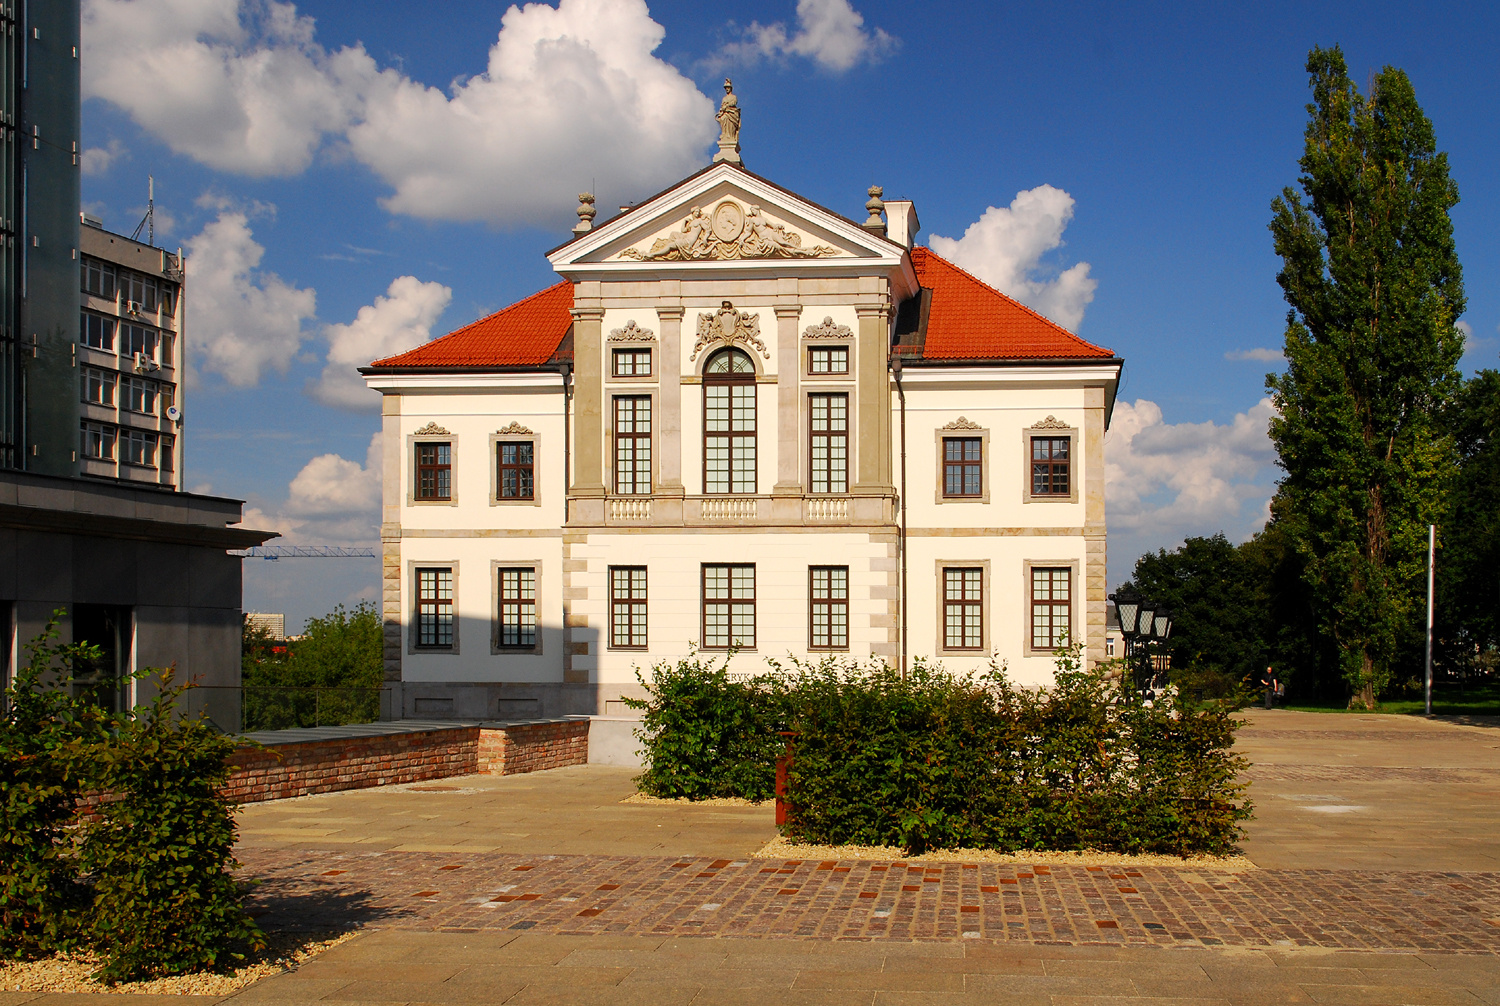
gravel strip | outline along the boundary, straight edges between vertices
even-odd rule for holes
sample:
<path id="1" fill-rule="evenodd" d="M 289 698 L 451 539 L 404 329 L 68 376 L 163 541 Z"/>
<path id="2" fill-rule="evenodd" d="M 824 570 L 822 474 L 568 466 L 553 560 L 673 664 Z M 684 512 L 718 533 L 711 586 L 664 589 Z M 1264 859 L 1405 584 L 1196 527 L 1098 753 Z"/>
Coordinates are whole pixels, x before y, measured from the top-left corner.
<path id="1" fill-rule="evenodd" d="M 267 977 L 293 970 L 322 952 L 355 937 L 358 929 L 341 932 L 304 932 L 280 931 L 267 933 L 268 946 L 242 967 L 230 973 L 201 972 L 107 986 L 91 977 L 101 960 L 90 953 L 60 954 L 39 961 L 0 961 L 0 991 L 56 993 L 92 993 L 229 996 Z"/>
<path id="2" fill-rule="evenodd" d="M 661 798 L 638 792 L 620 801 L 623 804 L 668 805 L 685 805 L 709 807 L 770 807 L 775 802 L 771 800 L 759 801 L 751 801 L 744 798 L 714 798 L 695 800 L 686 797 L 674 798 Z"/>
<path id="3" fill-rule="evenodd" d="M 1093 851 L 1052 851 L 1034 850 L 1010 853 L 981 849 L 941 849 L 917 855 L 907 855 L 897 846 L 831 846 L 795 844 L 778 835 L 753 855 L 758 859 L 906 861 L 1065 865 L 1141 867 L 1184 867 L 1231 872 L 1241 872 L 1257 869 L 1249 859 L 1239 855 L 1223 857 L 1201 856 L 1184 857 L 1156 854 L 1122 854 Z"/>

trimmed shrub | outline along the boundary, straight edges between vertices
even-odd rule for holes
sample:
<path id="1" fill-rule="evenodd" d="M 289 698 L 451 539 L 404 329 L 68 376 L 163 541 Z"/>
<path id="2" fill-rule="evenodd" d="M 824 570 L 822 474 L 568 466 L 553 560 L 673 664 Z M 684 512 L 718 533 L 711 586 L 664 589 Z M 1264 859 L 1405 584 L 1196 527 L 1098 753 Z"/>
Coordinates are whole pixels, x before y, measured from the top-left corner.
<path id="1" fill-rule="evenodd" d="M 87 828 L 82 846 L 82 862 L 94 881 L 90 933 L 94 948 L 106 959 L 98 976 L 114 981 L 223 968 L 244 958 L 241 948 L 262 945 L 262 932 L 243 912 L 240 886 L 231 873 L 237 831 L 230 804 L 220 793 L 231 771 L 226 760 L 236 744 L 200 719 L 181 718 L 177 703 L 186 686 L 175 686 L 171 669 L 161 672 L 161 690 L 156 699 L 125 722 L 115 742 L 100 750 L 99 774 L 103 789 L 111 796 L 100 805 L 97 822 Z"/>
<path id="2" fill-rule="evenodd" d="M 1046 689 L 1016 688 L 1000 666 L 981 676 L 955 676 L 918 659 L 906 678 L 878 659 L 865 664 L 832 657 L 812 665 L 794 660 L 753 681 L 732 681 L 721 671 L 689 661 L 658 675 L 645 702 L 648 768 L 641 781 L 644 791 L 670 796 L 760 796 L 771 791 L 781 741 L 773 732 L 785 722 L 796 734 L 788 777 L 789 837 L 817 844 L 895 844 L 914 854 L 932 848 L 1071 849 L 1184 854 L 1231 852 L 1252 809 L 1238 778 L 1246 763 L 1232 752 L 1235 723 L 1222 708 L 1188 708 L 1171 688 L 1147 705 L 1132 696 L 1105 669 L 1082 670 L 1077 648 L 1060 652 L 1054 684 Z"/>
<path id="3" fill-rule="evenodd" d="M 785 746 L 775 732 L 784 726 L 786 690 L 778 676 L 766 675 L 747 681 L 731 679 L 728 669 L 732 653 L 718 662 L 706 661 L 695 652 L 673 664 L 664 662 L 653 667 L 649 681 L 638 668 L 635 676 L 649 694 L 647 699 L 625 699 L 629 707 L 646 711 L 641 726 L 634 732 L 643 745 L 647 770 L 636 780 L 641 791 L 657 797 L 699 799 L 739 797 L 758 801 L 774 797 L 775 759 Z"/>

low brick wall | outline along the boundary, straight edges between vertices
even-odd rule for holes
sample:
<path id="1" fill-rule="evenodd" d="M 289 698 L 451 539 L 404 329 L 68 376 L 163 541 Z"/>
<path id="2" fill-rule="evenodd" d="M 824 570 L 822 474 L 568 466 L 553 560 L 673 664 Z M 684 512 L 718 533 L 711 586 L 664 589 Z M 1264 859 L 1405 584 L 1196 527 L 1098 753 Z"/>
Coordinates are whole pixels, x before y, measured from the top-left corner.
<path id="1" fill-rule="evenodd" d="M 245 747 L 231 755 L 232 774 L 224 790 L 233 802 L 246 803 L 393 784 L 409 783 L 476 773 L 478 727 L 462 728 L 279 744 L 259 748 Z"/>
<path id="2" fill-rule="evenodd" d="M 481 728 L 478 737 L 478 772 L 493 775 L 512 775 L 588 763 L 589 720 L 585 719 L 576 720 L 511 724 L 502 728 L 490 729 Z"/>
<path id="3" fill-rule="evenodd" d="M 242 747 L 230 757 L 232 772 L 224 792 L 232 801 L 243 804 L 308 795 L 477 774 L 511 775 L 588 763 L 589 720 L 585 718 L 484 725 L 477 724 L 302 740 L 298 731 L 287 731 L 285 740 L 270 733 L 256 735 L 265 747 Z"/>

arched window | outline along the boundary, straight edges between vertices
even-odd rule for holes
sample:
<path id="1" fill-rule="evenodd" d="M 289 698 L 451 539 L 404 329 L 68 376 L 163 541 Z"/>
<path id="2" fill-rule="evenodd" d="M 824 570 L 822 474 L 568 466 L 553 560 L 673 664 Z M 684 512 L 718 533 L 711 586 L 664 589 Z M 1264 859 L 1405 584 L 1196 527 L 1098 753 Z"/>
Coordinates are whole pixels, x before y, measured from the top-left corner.
<path id="1" fill-rule="evenodd" d="M 723 349 L 708 360 L 704 370 L 704 492 L 710 494 L 754 494 L 756 489 L 756 376 L 754 364 L 745 353 L 736 349 Z"/>

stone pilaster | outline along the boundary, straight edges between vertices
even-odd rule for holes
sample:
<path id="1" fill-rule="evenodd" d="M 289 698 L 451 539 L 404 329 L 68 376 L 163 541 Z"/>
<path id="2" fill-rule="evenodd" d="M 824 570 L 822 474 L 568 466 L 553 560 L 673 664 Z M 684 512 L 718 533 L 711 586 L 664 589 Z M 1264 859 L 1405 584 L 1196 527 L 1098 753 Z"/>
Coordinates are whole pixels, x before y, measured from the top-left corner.
<path id="1" fill-rule="evenodd" d="M 404 443 L 400 427 L 401 401 L 399 394 L 382 394 L 382 513 L 381 536 L 382 574 L 382 640 L 384 681 L 400 682 L 402 675 L 402 626 L 404 619 L 401 547 L 402 477 L 405 470 Z"/>
<path id="2" fill-rule="evenodd" d="M 778 443 L 777 480 L 772 493 L 779 495 L 799 495 L 803 492 L 800 448 L 801 444 L 800 429 L 801 404 L 800 395 L 800 372 L 801 362 L 797 327 L 802 311 L 801 304 L 777 304 L 774 309 L 777 320 Z"/>
<path id="3" fill-rule="evenodd" d="M 605 419 L 603 376 L 602 321 L 604 312 L 602 307 L 585 305 L 573 307 L 574 359 L 573 483 L 569 495 L 576 501 L 570 508 L 570 523 L 603 524 L 603 498 L 606 492 L 604 461 Z"/>
<path id="4" fill-rule="evenodd" d="M 682 480 L 682 437 L 681 326 L 684 310 L 679 306 L 660 306 L 656 308 L 661 333 L 658 365 L 660 384 L 657 422 L 659 459 L 657 494 L 681 497 L 685 492 Z"/>
<path id="5" fill-rule="evenodd" d="M 857 477 L 853 488 L 856 493 L 890 494 L 894 492 L 891 470 L 891 381 L 888 371 L 889 336 L 889 305 L 883 301 L 856 305 L 858 321 L 857 434 Z"/>
<path id="6" fill-rule="evenodd" d="M 1088 386 L 1085 390 L 1085 416 L 1082 434 L 1084 470 L 1083 488 L 1085 509 L 1085 605 L 1087 661 L 1104 661 L 1107 611 L 1107 538 L 1106 533 L 1104 440 L 1105 388 Z"/>

